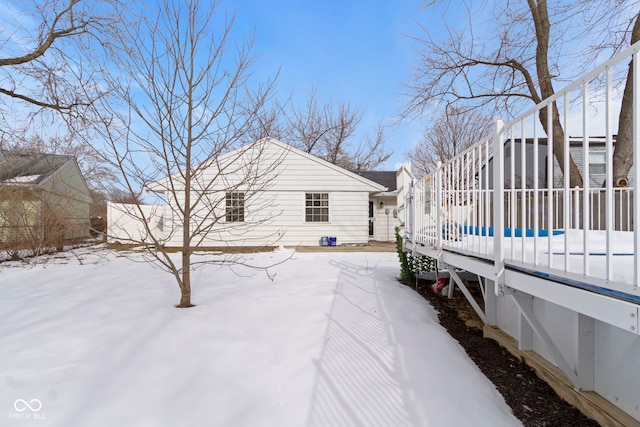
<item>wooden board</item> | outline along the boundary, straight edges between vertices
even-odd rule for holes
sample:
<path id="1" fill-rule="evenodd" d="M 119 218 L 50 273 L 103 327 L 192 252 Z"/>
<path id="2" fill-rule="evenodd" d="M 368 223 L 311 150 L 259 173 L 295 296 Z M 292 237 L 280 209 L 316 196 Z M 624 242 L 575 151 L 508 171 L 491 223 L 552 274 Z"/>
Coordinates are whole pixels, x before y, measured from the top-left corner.
<path id="1" fill-rule="evenodd" d="M 595 392 L 576 390 L 568 381 L 560 369 L 532 351 L 522 351 L 518 349 L 517 340 L 497 328 L 485 325 L 483 329 L 484 337 L 492 339 L 496 341 L 518 359 L 532 368 L 540 378 L 549 384 L 560 397 L 578 409 L 588 417 L 607 427 L 640 427 L 640 422 Z"/>

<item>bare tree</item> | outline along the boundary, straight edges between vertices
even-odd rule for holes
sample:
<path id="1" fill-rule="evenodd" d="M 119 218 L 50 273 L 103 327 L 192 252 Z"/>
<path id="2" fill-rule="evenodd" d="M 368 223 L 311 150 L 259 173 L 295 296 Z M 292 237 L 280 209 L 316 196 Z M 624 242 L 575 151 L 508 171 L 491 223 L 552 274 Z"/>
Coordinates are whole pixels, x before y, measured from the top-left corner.
<path id="1" fill-rule="evenodd" d="M 385 125 L 381 119 L 372 133 L 367 132 L 364 136 L 363 142 L 349 151 L 342 154 L 342 158 L 339 162 L 344 168 L 352 171 L 367 170 L 375 170 L 388 160 L 392 152 L 385 149 L 386 138 L 385 131 Z"/>
<path id="2" fill-rule="evenodd" d="M 290 130 L 286 121 L 287 113 L 286 108 L 288 102 L 282 104 L 275 100 L 271 105 L 264 107 L 254 119 L 254 123 L 245 136 L 245 142 L 250 143 L 265 138 L 274 138 L 283 142 L 289 141 Z"/>
<path id="3" fill-rule="evenodd" d="M 8 2 L 2 10 L 7 12 L 3 19 L 3 34 L 0 38 L 0 149 L 32 153 L 66 154 L 75 156 L 95 201 L 92 207 L 92 216 L 105 216 L 106 204 L 100 203 L 115 181 L 115 174 L 101 158 L 101 154 L 93 148 L 93 141 L 78 137 L 77 133 L 85 130 L 92 119 L 91 104 L 110 93 L 111 88 L 102 77 L 102 71 L 116 52 L 122 28 L 126 23 L 119 11 L 120 0 L 101 0 L 89 2 L 81 0 L 28 0 Z"/>
<path id="4" fill-rule="evenodd" d="M 194 248 L 222 242 L 240 244 L 250 240 L 249 230 L 257 224 L 271 220 L 275 209 L 265 191 L 276 174 L 275 170 L 285 153 L 269 151 L 266 139 L 244 146 L 248 133 L 256 131 L 257 119 L 273 87 L 273 81 L 255 87 L 249 77 L 253 60 L 251 54 L 253 40 L 238 41 L 231 38 L 232 20 L 218 25 L 218 5 L 196 0 L 182 2 L 160 1 L 157 19 L 144 20 L 141 26 L 129 34 L 130 58 L 123 58 L 121 73 L 116 76 L 121 82 L 131 80 L 119 93 L 129 113 L 115 106 L 99 130 L 108 142 L 114 165 L 121 172 L 126 193 L 137 194 L 143 189 L 160 194 L 166 205 L 149 209 L 141 204 L 128 205 L 121 214 L 136 217 L 142 228 L 129 236 L 129 242 L 147 242 L 146 254 L 175 278 L 181 293 L 179 307 L 191 307 L 191 271 L 201 263 L 221 262 L 227 264 L 244 262 L 238 257 L 218 261 L 193 259 Z M 179 246 L 180 258 L 176 260 L 167 246 Z"/>
<path id="5" fill-rule="evenodd" d="M 107 59 L 106 53 L 111 52 L 118 35 L 122 20 L 117 11 L 118 0 L 110 0 L 86 2 L 79 0 L 44 0 L 31 3 L 22 1 L 7 5 L 6 10 L 13 12 L 5 17 L 5 23 L 13 20 L 15 24 L 5 27 L 5 38 L 0 41 L 2 49 L 0 60 L 0 109 L 4 122 L 0 127 L 4 139 L 21 132 L 19 122 L 27 129 L 36 116 L 48 116 L 52 122 L 56 118 L 43 113 L 55 113 L 70 123 L 79 121 L 84 122 L 88 119 L 88 105 L 109 92 L 109 88 L 100 77 Z M 18 110 L 26 113 L 15 114 Z"/>
<path id="6" fill-rule="evenodd" d="M 336 105 L 331 102 L 321 105 L 318 101 L 317 89 L 312 87 L 304 103 L 298 106 L 290 98 L 284 103 L 277 103 L 269 109 L 261 113 L 261 117 L 257 118 L 258 123 L 256 136 L 268 136 L 276 138 L 327 161 L 349 170 L 372 170 L 378 168 L 393 154 L 385 148 L 385 127 L 382 122 L 378 123 L 372 134 L 365 133 L 360 143 L 354 144 L 362 119 L 362 112 L 345 102 Z"/>
<path id="7" fill-rule="evenodd" d="M 317 100 L 317 90 L 313 87 L 304 104 L 301 108 L 293 106 L 287 118 L 290 143 L 300 149 L 335 164 L 342 158 L 347 149 L 348 140 L 353 136 L 363 115 L 347 103 L 342 103 L 335 107 L 330 103 L 320 106 Z"/>
<path id="8" fill-rule="evenodd" d="M 142 204 L 142 196 L 141 192 L 137 193 L 138 194 L 118 188 L 114 188 L 109 192 L 108 197 L 109 201 L 116 203 L 131 204 L 137 205 L 138 204 Z"/>
<path id="9" fill-rule="evenodd" d="M 424 176 L 435 170 L 439 161 L 444 162 L 455 156 L 488 134 L 493 128 L 492 120 L 484 116 L 477 110 L 466 110 L 453 106 L 448 106 L 440 117 L 435 118 L 433 125 L 425 130 L 422 141 L 405 154 L 412 164 L 412 169 L 416 176 Z"/>
<path id="10" fill-rule="evenodd" d="M 522 101 L 539 102 L 555 93 L 554 82 L 567 75 L 560 74 L 563 68 L 562 55 L 572 54 L 564 50 L 574 40 L 588 36 L 594 29 L 593 24 L 597 19 L 602 31 L 609 31 L 606 26 L 627 2 L 560 2 L 549 5 L 546 0 L 511 1 L 504 2 L 491 2 L 486 5 L 494 10 L 493 28 L 484 30 L 481 37 L 474 30 L 472 14 L 469 10 L 469 25 L 461 30 L 449 28 L 447 40 L 440 40 L 425 27 L 426 37 L 422 41 L 421 57 L 417 70 L 408 86 L 411 94 L 405 114 L 421 113 L 438 103 L 453 104 L 461 103 L 495 109 L 500 104 L 507 112 L 521 105 Z M 552 106 L 552 127 L 548 129 L 546 108 L 540 111 L 539 120 L 548 135 L 553 133 L 553 148 L 560 167 L 564 167 L 563 129 L 555 102 Z M 576 164 L 570 159 L 570 186 L 582 186 L 582 178 Z M 603 7 L 604 3 L 611 4 L 609 8 Z M 485 37 L 488 32 L 493 36 Z"/>

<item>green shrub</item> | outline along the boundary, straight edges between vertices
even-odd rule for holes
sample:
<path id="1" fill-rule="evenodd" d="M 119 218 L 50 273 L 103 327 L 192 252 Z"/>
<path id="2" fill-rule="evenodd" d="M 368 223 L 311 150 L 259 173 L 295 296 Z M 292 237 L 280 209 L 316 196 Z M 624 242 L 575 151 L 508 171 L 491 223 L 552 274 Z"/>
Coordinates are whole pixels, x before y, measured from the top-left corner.
<path id="1" fill-rule="evenodd" d="M 396 241 L 396 248 L 401 266 L 400 276 L 399 280 L 406 284 L 413 282 L 417 274 L 424 272 L 435 270 L 436 266 L 435 259 L 423 255 L 413 256 L 403 251 L 403 246 L 402 237 L 399 233 L 399 229 L 396 227 L 395 231 Z"/>

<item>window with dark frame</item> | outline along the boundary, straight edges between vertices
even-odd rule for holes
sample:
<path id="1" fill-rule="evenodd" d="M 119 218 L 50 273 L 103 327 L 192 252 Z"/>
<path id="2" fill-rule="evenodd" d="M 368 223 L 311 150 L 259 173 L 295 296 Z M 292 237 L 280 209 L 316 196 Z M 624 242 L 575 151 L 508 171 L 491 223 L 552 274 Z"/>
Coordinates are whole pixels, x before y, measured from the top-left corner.
<path id="1" fill-rule="evenodd" d="M 329 200 L 328 193 L 305 193 L 305 222 L 329 222 Z"/>
<path id="2" fill-rule="evenodd" d="M 244 222 L 244 193 L 240 192 L 226 192 L 226 222 Z"/>

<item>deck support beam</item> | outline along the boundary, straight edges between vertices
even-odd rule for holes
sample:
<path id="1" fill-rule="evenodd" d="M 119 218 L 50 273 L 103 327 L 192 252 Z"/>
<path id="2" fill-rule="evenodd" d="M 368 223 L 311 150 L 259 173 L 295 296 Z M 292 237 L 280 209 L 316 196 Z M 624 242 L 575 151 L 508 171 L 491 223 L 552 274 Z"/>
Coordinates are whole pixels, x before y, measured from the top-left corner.
<path id="1" fill-rule="evenodd" d="M 544 327 L 535 315 L 533 308 L 533 301 L 531 296 L 517 291 L 506 286 L 505 292 L 512 296 L 521 313 L 534 331 L 547 348 L 553 359 L 569 381 L 576 388 L 580 388 L 580 380 L 570 364 L 558 349 L 553 340 Z"/>
<path id="2" fill-rule="evenodd" d="M 485 325 L 488 323 L 487 317 L 473 297 L 463 282 L 453 266 L 445 263 L 441 263 L 449 272 L 450 276 L 454 281 L 456 285 L 460 288 L 464 295 Z M 453 284 L 450 282 L 450 293 L 453 288 Z"/>

